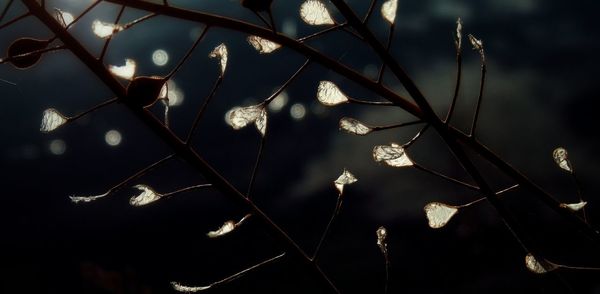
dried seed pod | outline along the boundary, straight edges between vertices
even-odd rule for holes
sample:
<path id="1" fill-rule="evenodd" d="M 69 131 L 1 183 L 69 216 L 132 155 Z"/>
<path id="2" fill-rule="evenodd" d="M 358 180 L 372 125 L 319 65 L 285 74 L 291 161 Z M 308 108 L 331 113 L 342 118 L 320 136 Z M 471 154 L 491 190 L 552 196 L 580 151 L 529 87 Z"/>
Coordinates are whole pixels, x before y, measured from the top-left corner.
<path id="1" fill-rule="evenodd" d="M 141 106 L 145 107 L 153 105 L 158 100 L 161 98 L 161 92 L 166 82 L 164 78 L 155 76 L 151 77 L 142 76 L 134 78 L 127 87 L 127 99 Z"/>
<path id="2" fill-rule="evenodd" d="M 242 6 L 255 11 L 266 11 L 270 10 L 271 5 L 273 1 L 274 0 L 241 0 L 241 4 Z"/>
<path id="3" fill-rule="evenodd" d="M 43 53 L 41 52 L 35 52 L 37 51 L 45 49 L 49 43 L 47 40 L 42 40 L 30 38 L 19 38 L 10 45 L 8 49 L 8 54 L 7 54 L 11 64 L 17 68 L 21 69 L 25 69 L 34 66 L 40 59 Z"/>

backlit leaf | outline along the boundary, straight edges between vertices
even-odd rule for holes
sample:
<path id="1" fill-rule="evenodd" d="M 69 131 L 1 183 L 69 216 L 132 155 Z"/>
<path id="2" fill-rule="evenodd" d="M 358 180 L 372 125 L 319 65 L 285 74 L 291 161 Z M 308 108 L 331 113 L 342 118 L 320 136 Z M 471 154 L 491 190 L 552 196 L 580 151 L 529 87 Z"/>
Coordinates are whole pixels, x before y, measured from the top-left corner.
<path id="1" fill-rule="evenodd" d="M 573 171 L 571 164 L 568 157 L 568 154 L 565 148 L 559 147 L 560 148 L 556 148 L 553 152 L 553 157 L 556 163 L 560 168 L 569 172 L 572 173 Z"/>
<path id="2" fill-rule="evenodd" d="M 310 25 L 331 25 L 335 24 L 335 23 L 329 12 L 326 7 L 322 1 L 316 0 L 307 0 L 301 5 L 300 10 L 300 15 L 303 21 Z"/>
<path id="3" fill-rule="evenodd" d="M 411 166 L 414 164 L 408 156 L 405 151 L 403 147 L 395 143 L 390 144 L 392 145 L 383 145 L 375 146 L 373 150 L 373 157 L 376 162 L 383 162 L 388 165 L 394 167 L 400 167 Z"/>
<path id="4" fill-rule="evenodd" d="M 365 135 L 369 134 L 372 130 L 372 128 L 353 118 L 345 117 L 339 121 L 339 128 L 351 134 L 360 135 Z"/>
<path id="5" fill-rule="evenodd" d="M 280 48 L 282 46 L 279 44 L 271 41 L 257 36 L 249 36 L 247 39 L 248 43 L 252 45 L 259 53 L 263 54 L 267 54 L 272 52 Z"/>
<path id="6" fill-rule="evenodd" d="M 226 122 L 236 130 L 243 128 L 249 124 L 254 123 L 257 128 L 263 137 L 266 133 L 267 121 L 267 112 L 264 106 L 259 104 L 260 105 L 256 105 L 245 107 L 236 107 L 230 110 L 226 115 Z"/>
<path id="7" fill-rule="evenodd" d="M 351 173 L 345 169 L 344 169 L 342 174 L 334 181 L 334 184 L 338 191 L 339 191 L 339 195 L 343 195 L 344 186 L 350 184 L 357 182 L 357 178 Z"/>
<path id="8" fill-rule="evenodd" d="M 216 47 L 213 50 L 209 55 L 210 58 L 220 58 L 221 74 L 224 75 L 227 66 L 228 58 L 228 50 L 225 44 L 221 44 Z"/>
<path id="9" fill-rule="evenodd" d="M 430 227 L 435 229 L 444 227 L 450 220 L 458 211 L 457 207 L 437 202 L 433 202 L 427 204 L 424 208 L 425 213 L 428 220 L 428 223 Z"/>
<path id="10" fill-rule="evenodd" d="M 98 199 L 102 198 L 110 194 L 107 191 L 106 193 L 98 195 L 90 196 L 69 196 L 70 200 L 74 203 L 86 203 L 91 202 Z"/>
<path id="11" fill-rule="evenodd" d="M 389 0 L 385 2 L 384 2 L 381 8 L 381 12 L 384 19 L 387 20 L 392 25 L 395 21 L 397 10 L 398 0 Z"/>
<path id="12" fill-rule="evenodd" d="M 154 191 L 151 187 L 144 185 L 136 185 L 132 187 L 135 188 L 141 191 L 139 195 L 131 197 L 129 203 L 133 206 L 141 206 L 149 204 L 158 200 L 163 196 Z"/>
<path id="13" fill-rule="evenodd" d="M 557 267 L 557 265 L 551 263 L 545 260 L 539 260 L 539 261 L 530 253 L 526 255 L 525 260 L 525 264 L 527 268 L 527 269 L 534 273 L 538 274 L 542 274 L 555 270 Z"/>
<path id="14" fill-rule="evenodd" d="M 320 81 L 317 91 L 317 97 L 319 101 L 323 104 L 327 106 L 334 106 L 339 104 L 348 102 L 349 100 L 347 96 L 332 82 L 328 81 Z"/>
<path id="15" fill-rule="evenodd" d="M 135 74 L 136 70 L 136 63 L 134 60 L 130 59 L 126 59 L 125 61 L 125 65 L 121 66 L 110 65 L 109 67 L 109 71 L 116 76 L 128 80 L 132 80 Z"/>
<path id="16" fill-rule="evenodd" d="M 68 118 L 61 114 L 56 109 L 50 108 L 51 109 L 46 109 L 43 113 L 42 121 L 41 122 L 40 131 L 45 133 L 50 132 L 58 128 L 67 122 Z"/>
<path id="17" fill-rule="evenodd" d="M 574 211 L 578 211 L 584 208 L 587 204 L 587 202 L 586 201 L 582 201 L 577 203 L 572 203 L 568 204 L 566 203 L 562 203 L 561 202 L 560 207 L 569 209 L 570 210 Z"/>
<path id="18" fill-rule="evenodd" d="M 179 292 L 188 293 L 192 293 L 202 291 L 211 288 L 211 286 L 194 286 L 196 287 L 190 286 L 186 286 L 176 282 L 171 282 L 173 289 Z"/>
<path id="19" fill-rule="evenodd" d="M 92 29 L 95 35 L 101 38 L 108 38 L 112 36 L 114 34 L 123 30 L 124 30 L 124 27 L 120 25 L 116 25 L 112 23 L 108 23 L 97 20 L 95 20 L 92 24 Z"/>

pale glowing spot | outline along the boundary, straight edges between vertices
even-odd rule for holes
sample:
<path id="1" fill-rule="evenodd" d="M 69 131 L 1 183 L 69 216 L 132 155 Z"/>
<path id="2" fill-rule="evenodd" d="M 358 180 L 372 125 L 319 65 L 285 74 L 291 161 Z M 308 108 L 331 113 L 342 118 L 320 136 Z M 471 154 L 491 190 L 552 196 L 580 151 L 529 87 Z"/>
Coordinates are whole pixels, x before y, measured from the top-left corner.
<path id="1" fill-rule="evenodd" d="M 279 112 L 280 111 L 287 105 L 289 98 L 288 93 L 284 91 L 281 93 L 270 102 L 269 106 L 269 110 L 275 113 Z"/>
<path id="2" fill-rule="evenodd" d="M 65 153 L 66 149 L 66 144 L 63 140 L 59 139 L 55 139 L 50 142 L 49 147 L 50 152 L 55 155 L 61 155 Z"/>
<path id="3" fill-rule="evenodd" d="M 101 38 L 109 38 L 115 33 L 122 31 L 124 28 L 123 26 L 110 23 L 103 22 L 98 20 L 95 20 L 92 24 L 92 29 L 95 35 Z"/>
<path id="4" fill-rule="evenodd" d="M 243 224 L 251 215 L 252 214 L 246 214 L 242 219 L 236 223 L 235 221 L 231 220 L 226 221 L 220 228 L 214 231 L 211 231 L 206 234 L 210 238 L 216 238 L 221 237 L 232 232 L 235 229 Z"/>
<path id="5" fill-rule="evenodd" d="M 578 211 L 584 208 L 587 204 L 587 202 L 585 201 L 580 201 L 582 202 L 574 203 L 561 203 L 560 206 L 561 208 L 565 208 L 575 212 L 576 211 Z"/>
<path id="6" fill-rule="evenodd" d="M 344 190 L 344 186 L 350 184 L 357 182 L 357 178 L 351 173 L 345 169 L 344 169 L 342 174 L 334 181 L 334 184 L 339 193 L 340 197 L 342 195 Z"/>
<path id="7" fill-rule="evenodd" d="M 282 33 L 289 37 L 294 38 L 297 36 L 297 24 L 295 20 L 291 18 L 287 18 L 283 21 L 282 28 Z"/>
<path id="8" fill-rule="evenodd" d="M 211 286 L 189 286 L 183 285 L 177 282 L 171 282 L 173 289 L 179 292 L 188 293 L 192 293 L 202 291 L 211 288 Z"/>
<path id="9" fill-rule="evenodd" d="M 152 60 L 155 65 L 159 66 L 163 66 L 167 64 L 169 60 L 169 56 L 167 52 L 165 50 L 161 49 L 156 49 L 152 54 Z"/>
<path id="10" fill-rule="evenodd" d="M 111 193 L 107 192 L 106 193 L 98 195 L 88 196 L 78 196 L 72 195 L 74 196 L 69 196 L 70 200 L 74 203 L 88 203 L 107 196 Z"/>
<path id="11" fill-rule="evenodd" d="M 138 195 L 131 197 L 129 201 L 130 205 L 135 206 L 141 206 L 149 204 L 158 200 L 162 197 L 162 195 L 158 193 L 155 192 L 151 187 L 144 185 L 139 184 L 141 185 L 136 185 L 132 187 L 142 192 Z"/>
<path id="12" fill-rule="evenodd" d="M 120 144 L 122 140 L 122 136 L 120 132 L 116 130 L 109 130 L 105 135 L 105 142 L 110 146 L 117 146 Z"/>
<path id="13" fill-rule="evenodd" d="M 304 105 L 299 103 L 295 103 L 297 104 L 293 104 L 290 109 L 290 116 L 295 120 L 301 120 L 305 117 L 306 113 L 306 109 Z"/>
<path id="14" fill-rule="evenodd" d="M 159 95 L 159 99 L 164 99 L 168 97 L 168 102 L 169 106 L 178 106 L 182 104 L 185 96 L 184 93 L 177 85 L 173 80 L 168 80 L 166 84 L 162 87 Z"/>
<path id="15" fill-rule="evenodd" d="M 385 227 L 381 226 L 377 229 L 376 233 L 377 237 L 377 244 L 381 251 L 386 257 L 386 262 L 387 260 L 387 241 L 386 243 L 387 235 L 387 230 Z"/>
<path id="16" fill-rule="evenodd" d="M 316 0 L 308 0 L 303 3 L 300 8 L 300 16 L 304 22 L 310 25 L 331 25 L 335 24 L 335 23 L 329 12 L 326 7 L 322 1 Z"/>
<path id="17" fill-rule="evenodd" d="M 136 69 L 136 63 L 134 60 L 130 59 L 126 59 L 125 61 L 125 65 L 121 66 L 117 66 L 111 65 L 109 67 L 110 72 L 116 76 L 120 77 L 127 80 L 131 80 L 134 77 Z"/>

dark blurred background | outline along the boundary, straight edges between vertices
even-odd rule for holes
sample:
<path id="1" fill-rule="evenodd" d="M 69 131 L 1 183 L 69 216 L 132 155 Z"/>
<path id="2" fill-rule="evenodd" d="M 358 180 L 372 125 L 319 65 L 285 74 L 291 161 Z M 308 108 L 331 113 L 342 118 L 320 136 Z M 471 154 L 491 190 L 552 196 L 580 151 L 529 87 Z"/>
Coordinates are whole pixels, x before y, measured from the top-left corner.
<path id="1" fill-rule="evenodd" d="M 130 207 L 127 200 L 138 192 L 129 188 L 93 203 L 74 205 L 67 196 L 100 194 L 136 171 L 169 154 L 169 149 L 121 105 L 112 105 L 47 135 L 38 132 L 43 109 L 53 107 L 71 116 L 113 96 L 109 90 L 67 50 L 45 55 L 36 67 L 19 71 L 7 64 L 0 65 L 0 98 L 0 155 L 2 203 L 0 207 L 0 293 L 170 293 L 169 281 L 175 280 L 194 285 L 207 285 L 280 252 L 271 236 L 253 221 L 226 237 L 212 240 L 204 235 L 229 219 L 240 219 L 246 212 L 216 191 L 206 190 L 185 194 L 141 208 Z M 338 119 L 348 115 L 374 125 L 408 121 L 412 117 L 399 109 L 346 105 L 327 109 L 316 102 L 315 93 L 319 80 L 332 80 L 354 98 L 379 99 L 375 95 L 316 64 L 303 73 L 269 109 L 269 135 L 254 194 L 254 200 L 308 252 L 312 252 L 334 208 L 337 194 L 331 182 L 347 167 L 359 180 L 347 188 L 343 209 L 322 254 L 321 266 L 344 293 L 383 293 L 384 262 L 376 242 L 375 230 L 382 224 L 388 229 L 391 264 L 390 293 L 600 293 L 599 272 L 564 270 L 545 275 L 532 274 L 524 267 L 524 252 L 486 201 L 462 211 L 445 227 L 436 231 L 429 228 L 422 207 L 433 200 L 458 205 L 477 199 L 475 193 L 411 168 L 393 169 L 374 163 L 370 152 L 374 145 L 408 141 L 418 130 L 417 126 L 360 137 L 338 132 Z M 551 155 L 555 146 L 567 147 L 588 203 L 588 217 L 593 224 L 600 222 L 598 201 L 600 161 L 596 111 L 600 27 L 596 25 L 598 1 L 485 0 L 400 0 L 392 52 L 416 81 L 440 115 L 444 116 L 452 95 L 455 72 L 453 34 L 457 17 L 463 17 L 464 31 L 484 40 L 488 61 L 488 81 L 478 129 L 481 140 L 563 202 L 577 202 L 575 186 L 569 175 L 556 167 Z M 304 62 L 303 57 L 285 48 L 268 55 L 259 55 L 240 34 L 214 27 L 174 79 L 181 104 L 172 107 L 172 129 L 184 137 L 220 68 L 207 54 L 222 41 L 230 48 L 229 64 L 225 79 L 202 121 L 194 143 L 205 158 L 242 191 L 246 188 L 260 139 L 253 126 L 236 132 L 224 122 L 224 114 L 233 107 L 255 104 L 266 98 Z M 197 37 L 202 25 L 159 16 L 115 36 L 105 62 L 121 66 L 126 58 L 137 60 L 139 75 L 165 75 Z M 599 248 L 528 193 L 516 191 L 503 199 L 547 259 L 565 265 L 600 267 Z M 318 293 L 325 292 L 293 260 L 284 259 L 213 291 L 221 293 Z M 367 47 L 344 32 L 334 32 L 308 43 L 371 78 L 377 75 L 379 61 Z M 415 162 L 464 180 L 469 180 L 432 130 L 409 150 Z M 163 193 L 205 181 L 183 161 L 175 160 L 137 180 Z M 477 54 L 465 46 L 464 80 L 454 125 L 467 130 L 478 91 L 479 63 Z M 99 53 L 103 42 L 91 33 L 92 20 L 112 21 L 119 8 L 113 4 L 102 3 L 73 27 L 72 31 L 92 52 Z M 273 7 L 278 27 L 292 38 L 318 31 L 298 20 L 299 1 L 275 1 Z M 253 14 L 234 1 L 169 1 L 173 4 L 259 23 Z M 31 16 L 0 32 L 1 53 L 18 37 L 51 38 L 50 32 Z M 46 5 L 77 15 L 92 1 L 48 0 Z M 485 163 L 474 157 L 495 188 L 502 189 L 512 183 Z M 388 30 L 377 5 L 370 26 L 383 41 Z M 163 67 L 152 62 L 152 54 L 162 48 L 170 58 Z M 360 14 L 366 12 L 370 0 L 348 1 Z M 123 16 L 124 23 L 146 14 L 129 8 Z M 17 0 L 6 19 L 26 11 Z M 402 94 L 404 89 L 388 75 L 385 83 Z M 334 19 L 343 19 L 330 4 Z M 9 0 L 0 0 L 2 8 Z"/>

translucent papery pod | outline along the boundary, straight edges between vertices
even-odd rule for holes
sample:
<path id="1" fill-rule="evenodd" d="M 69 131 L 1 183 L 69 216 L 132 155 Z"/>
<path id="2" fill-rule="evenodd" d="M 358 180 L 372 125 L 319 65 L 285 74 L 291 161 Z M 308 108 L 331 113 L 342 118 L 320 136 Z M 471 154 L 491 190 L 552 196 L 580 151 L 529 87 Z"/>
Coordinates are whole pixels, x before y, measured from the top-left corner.
<path id="1" fill-rule="evenodd" d="M 401 145 L 394 143 L 389 144 L 391 145 L 381 145 L 373 147 L 373 157 L 376 162 L 382 162 L 389 166 L 394 167 L 403 167 L 412 166 L 415 164 L 408 156 L 405 149 Z"/>
<path id="2" fill-rule="evenodd" d="M 381 8 L 381 12 L 382 16 L 385 20 L 391 24 L 395 23 L 396 16 L 397 14 L 398 0 L 388 0 L 383 3 L 383 4 Z"/>
<path id="3" fill-rule="evenodd" d="M 334 25 L 335 23 L 332 17 L 327 8 L 323 2 L 319 0 L 308 0 L 303 2 L 300 8 L 300 16 L 302 20 L 306 23 L 310 25 L 316 26 L 323 25 Z"/>
<path id="4" fill-rule="evenodd" d="M 250 124 L 254 124 L 263 137 L 266 135 L 267 121 L 267 111 L 265 105 L 261 104 L 245 107 L 235 107 L 226 113 L 226 122 L 236 130 L 242 129 L 243 128 Z"/>
<path id="5" fill-rule="evenodd" d="M 122 25 L 104 22 L 99 20 L 95 20 L 92 24 L 92 30 L 95 35 L 100 38 L 104 38 L 105 39 L 111 37 L 116 33 L 123 31 L 126 28 Z"/>
<path id="6" fill-rule="evenodd" d="M 124 65 L 109 65 L 109 71 L 114 75 L 120 78 L 127 80 L 131 80 L 134 78 L 136 71 L 137 66 L 136 62 L 132 59 L 126 59 Z"/>
<path id="7" fill-rule="evenodd" d="M 210 238 L 216 238 L 221 237 L 230 233 L 243 224 L 251 215 L 252 214 L 247 214 L 241 219 L 237 222 L 236 222 L 232 220 L 227 221 L 219 228 L 217 230 L 208 232 L 207 235 Z"/>
<path id="8" fill-rule="evenodd" d="M 282 47 L 281 46 L 281 45 L 272 41 L 256 36 L 249 36 L 247 39 L 248 43 L 253 46 L 253 48 L 261 54 L 268 54 Z"/>
<path id="9" fill-rule="evenodd" d="M 228 51 L 227 46 L 223 43 L 214 48 L 209 55 L 210 58 L 218 58 L 219 60 L 221 71 L 221 76 L 224 76 L 226 69 L 228 61 Z"/>
<path id="10" fill-rule="evenodd" d="M 537 259 L 530 253 L 526 255 L 525 260 L 525 265 L 528 270 L 534 273 L 539 274 L 544 274 L 551 271 L 555 270 L 560 267 L 559 266 L 544 259 Z"/>
<path id="11" fill-rule="evenodd" d="M 146 185 L 136 185 L 132 187 L 141 191 L 141 193 L 135 196 L 131 197 L 129 201 L 130 205 L 135 206 L 142 206 L 147 205 L 156 201 L 163 197 L 164 196 L 156 192 L 150 187 Z"/>
<path id="12" fill-rule="evenodd" d="M 373 128 L 353 118 L 345 117 L 339 120 L 339 128 L 344 131 L 350 134 L 358 135 L 362 136 L 367 135 L 373 131 Z"/>
<path id="13" fill-rule="evenodd" d="M 574 212 L 576 212 L 582 210 L 587 204 L 587 202 L 585 201 L 579 201 L 581 202 L 573 203 L 561 203 L 560 206 L 562 208 L 568 209 Z"/>
<path id="14" fill-rule="evenodd" d="M 438 229 L 443 227 L 450 221 L 452 217 L 458 213 L 460 207 L 437 202 L 433 202 L 427 204 L 424 208 L 425 213 L 428 220 L 428 226 L 434 229 Z"/>
<path id="15" fill-rule="evenodd" d="M 570 173 L 574 172 L 570 161 L 568 157 L 568 153 L 566 149 L 559 147 L 560 148 L 556 148 L 553 152 L 553 158 L 556 164 L 562 169 Z"/>
<path id="16" fill-rule="evenodd" d="M 343 193 L 345 185 L 353 184 L 354 183 L 358 181 L 356 177 L 351 173 L 345 169 L 344 169 L 342 174 L 334 181 L 334 184 L 339 193 L 340 197 Z"/>
<path id="17" fill-rule="evenodd" d="M 40 132 L 48 133 L 53 131 L 62 126 L 69 121 L 69 117 L 62 114 L 57 110 L 53 108 L 48 109 L 44 110 L 40 127 Z"/>
<path id="18" fill-rule="evenodd" d="M 333 106 L 349 102 L 350 100 L 347 95 L 342 92 L 336 84 L 330 81 L 321 81 L 318 86 L 317 93 L 317 98 L 319 102 L 326 106 Z"/>

